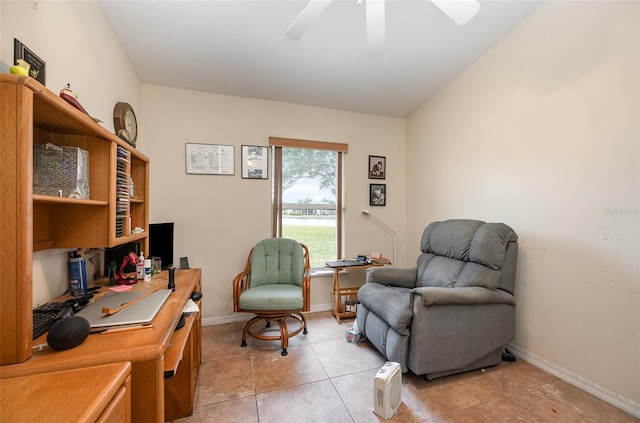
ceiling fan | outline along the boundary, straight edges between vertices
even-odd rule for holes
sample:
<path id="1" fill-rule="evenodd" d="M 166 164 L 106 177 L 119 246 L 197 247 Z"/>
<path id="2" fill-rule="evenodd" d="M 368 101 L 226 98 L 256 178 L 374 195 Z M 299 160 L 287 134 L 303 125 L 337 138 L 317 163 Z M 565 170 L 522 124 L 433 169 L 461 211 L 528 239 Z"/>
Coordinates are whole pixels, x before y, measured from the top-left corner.
<path id="1" fill-rule="evenodd" d="M 385 37 L 385 0 L 364 0 L 366 7 L 367 50 L 370 57 L 380 56 L 384 51 Z M 310 0 L 305 7 L 285 32 L 290 39 L 296 40 L 300 40 L 304 34 L 315 20 L 320 16 L 332 0 Z M 480 3 L 476 0 L 429 0 L 440 9 L 455 22 L 459 25 L 463 25 L 470 21 L 478 12 L 480 8 Z M 358 4 L 361 4 L 363 0 L 358 0 Z"/>

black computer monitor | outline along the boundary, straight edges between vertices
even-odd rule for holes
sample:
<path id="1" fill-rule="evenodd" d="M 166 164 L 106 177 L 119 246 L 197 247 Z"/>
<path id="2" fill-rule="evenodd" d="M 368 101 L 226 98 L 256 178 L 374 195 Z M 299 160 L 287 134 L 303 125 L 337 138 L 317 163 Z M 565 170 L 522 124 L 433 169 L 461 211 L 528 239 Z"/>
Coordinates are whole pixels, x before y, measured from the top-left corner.
<path id="1" fill-rule="evenodd" d="M 149 257 L 161 257 L 162 269 L 167 269 L 173 265 L 173 258 L 174 252 L 173 248 L 174 242 L 174 222 L 168 222 L 164 223 L 153 223 L 149 225 Z"/>

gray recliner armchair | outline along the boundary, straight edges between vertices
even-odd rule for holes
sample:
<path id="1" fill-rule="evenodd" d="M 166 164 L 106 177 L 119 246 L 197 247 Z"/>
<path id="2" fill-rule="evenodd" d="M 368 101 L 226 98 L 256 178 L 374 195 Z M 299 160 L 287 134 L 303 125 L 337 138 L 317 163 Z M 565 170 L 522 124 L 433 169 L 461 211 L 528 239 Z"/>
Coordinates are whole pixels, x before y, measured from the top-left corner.
<path id="1" fill-rule="evenodd" d="M 514 292 L 517 257 L 517 235 L 510 227 L 502 223 L 487 223 L 475 220 L 448 220 L 432 223 L 425 228 L 421 240 L 421 254 L 417 260 L 417 266 L 412 268 L 369 268 L 366 275 L 366 283 L 358 290 L 357 324 L 363 334 L 388 360 L 400 362 L 403 372 L 410 370 L 417 375 L 424 375 L 429 379 L 499 364 L 504 346 L 515 338 L 515 307 Z"/>

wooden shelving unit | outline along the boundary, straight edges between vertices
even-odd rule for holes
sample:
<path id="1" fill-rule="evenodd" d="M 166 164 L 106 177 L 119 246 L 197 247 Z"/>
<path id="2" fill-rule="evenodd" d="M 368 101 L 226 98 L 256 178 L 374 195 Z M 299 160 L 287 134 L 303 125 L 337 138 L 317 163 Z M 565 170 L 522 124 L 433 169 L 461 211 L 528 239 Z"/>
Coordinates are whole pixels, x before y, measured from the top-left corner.
<path id="1" fill-rule="evenodd" d="M 1 208 L 3 219 L 1 253 L 2 257 L 0 298 L 2 325 L 0 333 L 1 365 L 23 362 L 31 355 L 32 265 L 32 252 L 55 248 L 105 248 L 132 242 L 139 243 L 141 251 L 148 251 L 149 175 L 149 159 L 144 155 L 97 123 L 89 116 L 74 108 L 65 101 L 32 78 L 0 73 L 0 97 L 2 138 L 0 182 Z M 33 194 L 33 145 L 48 143 L 58 146 L 77 147 L 89 152 L 89 199 L 76 199 Z M 140 233 L 125 232 L 116 234 L 117 193 L 117 149 L 127 152 L 130 163 L 125 177 L 134 181 L 136 197 L 129 199 L 130 228 L 139 227 L 145 230 Z"/>
<path id="2" fill-rule="evenodd" d="M 79 347 L 63 352 L 40 351 L 32 353 L 32 344 L 44 343 L 46 334 L 32 342 L 32 252 L 54 248 L 97 248 L 112 247 L 132 242 L 140 244 L 141 251 L 148 251 L 149 205 L 149 159 L 32 78 L 0 73 L 0 122 L 2 147 L 0 151 L 0 210 L 3 221 L 0 227 L 0 379 L 26 377 L 54 371 L 66 371 L 80 367 L 131 361 L 131 379 L 125 390 L 131 392 L 131 404 L 118 408 L 128 421 L 162 421 L 186 416 L 192 413 L 195 394 L 195 385 L 201 360 L 201 323 L 200 312 L 188 318 L 185 327 L 173 333 L 184 306 L 193 291 L 201 291 L 201 273 L 199 269 L 180 270 L 176 272 L 176 288 L 154 319 L 154 329 L 143 333 L 132 331 L 107 335 L 92 334 Z M 89 199 L 75 199 L 33 194 L 33 145 L 46 143 L 80 148 L 89 152 Z M 117 191 L 118 150 L 126 152 L 128 162 L 120 176 L 133 181 L 136 192 Z M 167 271 L 153 277 L 151 282 L 136 285 L 133 289 L 142 290 L 168 285 Z M 117 214 L 129 213 L 128 230 L 116 233 Z M 63 384 L 58 389 L 60 398 L 68 398 Z M 118 202 L 129 202 L 126 211 L 117 206 Z M 163 371 L 171 370 L 173 376 L 165 380 Z M 144 229 L 139 234 L 131 230 L 137 227 Z M 105 420 L 116 421 L 110 413 Z"/>

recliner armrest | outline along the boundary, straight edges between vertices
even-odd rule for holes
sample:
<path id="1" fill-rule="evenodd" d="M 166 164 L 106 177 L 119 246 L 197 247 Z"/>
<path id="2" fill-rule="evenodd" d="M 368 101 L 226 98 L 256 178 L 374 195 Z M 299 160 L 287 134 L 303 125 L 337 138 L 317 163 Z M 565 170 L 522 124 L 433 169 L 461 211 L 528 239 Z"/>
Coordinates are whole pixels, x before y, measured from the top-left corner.
<path id="1" fill-rule="evenodd" d="M 365 283 L 377 283 L 382 285 L 399 286 L 397 287 L 411 288 L 415 287 L 417 276 L 417 267 L 409 268 L 372 267 L 367 270 Z"/>
<path id="2" fill-rule="evenodd" d="M 444 305 L 459 305 L 502 304 L 515 305 L 515 299 L 513 295 L 503 290 L 491 290 L 481 287 L 461 287 L 457 288 L 437 287 L 418 287 L 411 290 L 412 297 L 419 296 L 422 302 L 423 306 Z"/>

